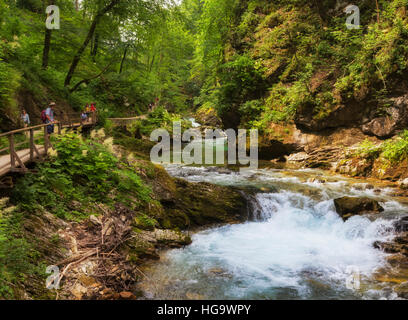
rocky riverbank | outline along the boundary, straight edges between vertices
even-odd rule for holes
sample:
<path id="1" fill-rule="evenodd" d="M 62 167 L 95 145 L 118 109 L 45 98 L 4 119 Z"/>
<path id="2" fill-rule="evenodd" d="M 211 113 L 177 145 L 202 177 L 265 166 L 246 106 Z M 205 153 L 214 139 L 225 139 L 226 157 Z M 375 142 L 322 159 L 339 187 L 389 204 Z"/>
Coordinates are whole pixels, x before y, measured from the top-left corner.
<path id="1" fill-rule="evenodd" d="M 59 233 L 65 249 L 64 259 L 51 259 L 50 263 L 61 267 L 63 277 L 61 282 L 62 288 L 58 293 L 58 299 L 137 299 L 138 295 L 136 285 L 143 273 L 138 267 L 148 261 L 160 259 L 159 251 L 168 248 L 178 248 L 192 243 L 188 231 L 198 227 L 230 223 L 243 222 L 247 216 L 247 207 L 246 200 L 239 191 L 228 187 L 215 186 L 207 183 L 190 183 L 183 180 L 171 178 L 163 168 L 144 161 L 137 164 L 146 183 L 152 186 L 154 200 L 148 204 L 143 213 L 135 211 L 120 203 L 111 208 L 98 206 L 103 215 L 93 216 L 81 223 L 68 223 L 56 220 L 56 224 L 60 225 Z"/>

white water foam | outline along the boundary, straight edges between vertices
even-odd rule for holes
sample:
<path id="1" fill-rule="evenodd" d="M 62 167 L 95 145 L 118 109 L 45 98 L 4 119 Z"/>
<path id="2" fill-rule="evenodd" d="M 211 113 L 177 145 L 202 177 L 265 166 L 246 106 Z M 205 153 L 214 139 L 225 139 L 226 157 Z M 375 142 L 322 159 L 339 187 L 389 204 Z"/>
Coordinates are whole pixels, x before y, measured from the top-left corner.
<path id="1" fill-rule="evenodd" d="M 172 251 L 169 255 L 171 261 L 191 273 L 187 277 L 196 278 L 197 269 L 221 268 L 232 276 L 230 286 L 225 286 L 222 298 L 250 298 L 255 294 L 265 294 L 260 297 L 274 298 L 274 292 L 284 289 L 295 291 L 295 298 L 309 298 L 311 294 L 308 280 L 315 280 L 328 284 L 332 291 L 336 286 L 346 291 L 346 282 L 349 275 L 348 268 L 357 266 L 362 275 L 368 276 L 385 263 L 385 255 L 371 246 L 375 241 L 388 239 L 391 235 L 388 231 L 392 222 L 379 219 L 373 222 L 364 217 L 356 216 L 345 222 L 335 213 L 333 200 L 315 201 L 306 196 L 288 191 L 283 191 L 279 193 L 261 194 L 256 195 L 256 201 L 262 210 L 261 221 L 223 227 L 202 232 L 195 235 L 191 246 L 185 249 Z M 333 295 L 338 297 L 339 293 Z"/>

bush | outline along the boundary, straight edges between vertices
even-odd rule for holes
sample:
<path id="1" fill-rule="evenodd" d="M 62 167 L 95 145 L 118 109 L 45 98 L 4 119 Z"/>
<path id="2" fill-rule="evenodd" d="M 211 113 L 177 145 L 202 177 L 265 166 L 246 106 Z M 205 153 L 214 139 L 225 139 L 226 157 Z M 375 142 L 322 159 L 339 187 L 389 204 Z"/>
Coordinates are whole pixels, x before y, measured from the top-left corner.
<path id="1" fill-rule="evenodd" d="M 360 157 L 368 159 L 373 159 L 373 160 L 379 157 L 382 152 L 382 145 L 375 144 L 375 143 L 367 139 L 359 145 L 354 155 Z"/>
<path id="2" fill-rule="evenodd" d="M 0 58 L 0 110 L 3 115 L 7 115 L 11 118 L 17 119 L 19 114 L 18 111 L 17 104 L 15 100 L 15 95 L 18 88 L 20 84 L 21 77 L 19 73 L 13 69 L 13 67 L 6 63 Z M 1 56 L 1 50 L 0 53 Z"/>
<path id="3" fill-rule="evenodd" d="M 391 140 L 384 143 L 383 151 L 382 156 L 393 163 L 396 163 L 408 158 L 408 130 L 406 130 L 395 140 Z"/>
<path id="4" fill-rule="evenodd" d="M 119 200 L 134 207 L 149 201 L 151 190 L 143 184 L 140 178 L 129 165 L 120 161 L 112 153 L 112 139 L 108 139 L 102 144 L 95 139 L 86 141 L 75 134 L 67 134 L 55 139 L 54 145 L 57 153 L 56 157 L 53 161 L 38 166 L 39 174 L 27 176 L 19 182 L 15 189 L 14 200 L 19 201 L 34 209 L 39 205 L 54 213 L 62 218 L 73 220 L 80 220 L 88 217 L 90 212 L 73 211 L 69 209 L 72 202 L 77 201 L 85 207 L 91 203 L 96 202 L 111 204 Z M 102 139 L 104 134 L 99 134 L 97 138 Z"/>
<path id="5" fill-rule="evenodd" d="M 36 271 L 34 266 L 31 262 L 30 256 L 33 254 L 33 250 L 31 246 L 21 235 L 21 220 L 22 214 L 18 212 L 15 207 L 7 207 L 7 199 L 0 199 L 0 282 L 0 298 L 6 299 L 13 297 L 13 289 L 15 283 L 24 279 L 24 275 L 32 274 Z"/>

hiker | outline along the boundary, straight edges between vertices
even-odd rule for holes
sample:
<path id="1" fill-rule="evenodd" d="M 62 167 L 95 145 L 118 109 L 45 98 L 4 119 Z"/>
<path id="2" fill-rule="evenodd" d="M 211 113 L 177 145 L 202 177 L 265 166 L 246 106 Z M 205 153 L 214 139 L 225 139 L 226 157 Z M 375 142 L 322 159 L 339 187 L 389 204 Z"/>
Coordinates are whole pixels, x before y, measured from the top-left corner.
<path id="1" fill-rule="evenodd" d="M 89 115 L 91 111 L 89 104 L 86 104 L 85 111 L 86 114 Z"/>
<path id="2" fill-rule="evenodd" d="M 53 133 L 54 133 L 54 112 L 55 102 L 51 102 L 49 105 L 49 106 L 45 111 L 44 113 L 45 121 L 46 124 L 50 124 L 47 127 L 47 132 L 49 135 Z M 42 117 L 43 119 L 43 116 Z"/>
<path id="3" fill-rule="evenodd" d="M 87 122 L 88 118 L 88 116 L 86 112 L 84 110 L 81 115 L 81 123 Z"/>
<path id="4" fill-rule="evenodd" d="M 90 112 L 94 113 L 95 111 L 96 113 L 96 104 L 94 101 L 91 105 L 90 110 Z"/>
<path id="5" fill-rule="evenodd" d="M 27 128 L 30 124 L 30 119 L 29 115 L 24 108 L 23 110 L 22 108 L 21 120 L 22 118 L 24 128 Z"/>

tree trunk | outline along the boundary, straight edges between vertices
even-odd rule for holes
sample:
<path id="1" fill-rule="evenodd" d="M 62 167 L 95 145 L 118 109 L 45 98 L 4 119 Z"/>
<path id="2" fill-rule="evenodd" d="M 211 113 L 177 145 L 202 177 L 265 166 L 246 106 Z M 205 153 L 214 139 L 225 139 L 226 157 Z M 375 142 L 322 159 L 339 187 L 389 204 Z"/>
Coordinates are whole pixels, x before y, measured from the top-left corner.
<path id="1" fill-rule="evenodd" d="M 48 65 L 50 48 L 51 43 L 52 31 L 52 30 L 46 28 L 45 32 L 45 36 L 43 52 L 42 67 L 44 70 L 47 69 Z"/>
<path id="2" fill-rule="evenodd" d="M 123 57 L 121 61 L 119 73 L 120 74 L 122 73 L 125 60 L 127 55 L 127 50 L 128 52 L 129 45 L 126 45 L 124 52 Z"/>
<path id="3" fill-rule="evenodd" d="M 43 50 L 42 67 L 44 70 L 47 69 L 48 65 L 50 48 L 52 35 L 52 30 L 46 28 L 45 31 L 44 45 Z M 50 0 L 47 2 L 44 1 L 43 3 L 45 6 L 54 4 L 52 0 Z"/>
<path id="4" fill-rule="evenodd" d="M 119 3 L 120 3 L 121 0 L 111 0 L 111 2 L 105 7 L 100 11 L 97 13 L 92 23 L 89 31 L 88 34 L 83 43 L 74 57 L 69 70 L 66 77 L 64 85 L 66 86 L 70 85 L 73 75 L 81 59 L 81 57 L 83 53 L 87 47 L 94 34 L 97 25 L 100 19 L 115 6 Z"/>
<path id="5" fill-rule="evenodd" d="M 380 12 L 378 0 L 376 0 L 377 15 L 377 23 L 380 24 Z"/>
<path id="6" fill-rule="evenodd" d="M 94 61 L 97 54 L 99 42 L 99 35 L 96 31 L 94 39 L 94 43 L 93 48 L 91 54 L 93 58 Z"/>
<path id="7" fill-rule="evenodd" d="M 79 0 L 75 0 L 75 7 L 76 11 L 79 11 Z"/>

